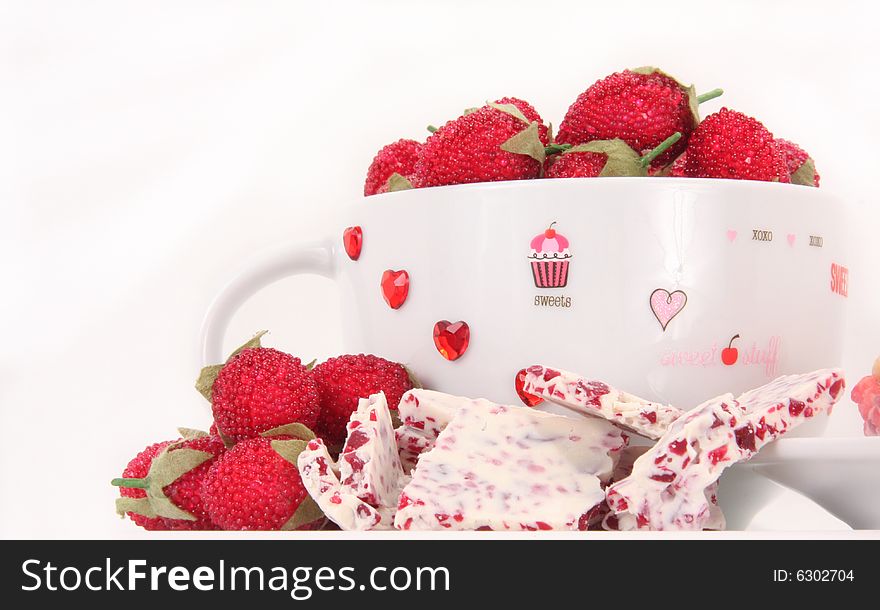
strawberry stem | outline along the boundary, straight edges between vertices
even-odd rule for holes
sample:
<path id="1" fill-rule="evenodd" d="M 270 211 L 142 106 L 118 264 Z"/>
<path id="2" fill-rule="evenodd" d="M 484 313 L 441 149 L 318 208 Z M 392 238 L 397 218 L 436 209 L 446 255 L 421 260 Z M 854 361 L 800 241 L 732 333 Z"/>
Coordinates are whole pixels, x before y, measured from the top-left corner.
<path id="1" fill-rule="evenodd" d="M 145 489 L 149 486 L 149 484 L 146 478 L 116 478 L 111 481 L 111 485 L 119 487 Z"/>
<path id="2" fill-rule="evenodd" d="M 697 96 L 697 103 L 701 104 L 705 102 L 718 97 L 722 95 L 724 91 L 720 88 L 717 88 L 710 91 L 704 93 Z"/>
<path id="3" fill-rule="evenodd" d="M 545 146 L 545 154 L 549 155 L 558 153 L 563 152 L 571 148 L 573 146 L 570 144 L 561 144 L 553 143 Z"/>
<path id="4" fill-rule="evenodd" d="M 677 142 L 683 135 L 679 132 L 675 132 L 644 156 L 641 158 L 640 163 L 643 167 L 648 167 L 652 161 L 662 154 L 671 146 Z"/>
<path id="5" fill-rule="evenodd" d="M 428 131 L 433 134 L 434 133 L 438 130 L 438 128 L 432 125 L 428 125 L 427 128 Z"/>

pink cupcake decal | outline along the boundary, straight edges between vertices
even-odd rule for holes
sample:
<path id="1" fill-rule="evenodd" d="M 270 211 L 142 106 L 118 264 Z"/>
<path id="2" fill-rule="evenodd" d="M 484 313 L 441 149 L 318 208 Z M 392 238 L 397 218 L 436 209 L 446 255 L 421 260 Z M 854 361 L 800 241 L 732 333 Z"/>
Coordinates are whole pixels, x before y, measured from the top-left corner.
<path id="1" fill-rule="evenodd" d="M 531 240 L 531 250 L 528 258 L 530 262 L 535 284 L 539 288 L 561 288 L 567 285 L 570 260 L 572 255 L 569 249 L 569 240 L 560 234 L 553 228 L 554 222 L 549 228 Z"/>

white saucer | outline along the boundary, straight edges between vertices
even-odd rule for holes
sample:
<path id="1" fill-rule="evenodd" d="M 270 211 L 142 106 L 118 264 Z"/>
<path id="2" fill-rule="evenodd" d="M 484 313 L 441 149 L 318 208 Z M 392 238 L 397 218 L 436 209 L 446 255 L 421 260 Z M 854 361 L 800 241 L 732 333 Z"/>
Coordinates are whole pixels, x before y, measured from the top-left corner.
<path id="1" fill-rule="evenodd" d="M 749 469 L 787 488 L 805 496 L 855 529 L 880 529 L 880 438 L 855 437 L 851 438 L 800 438 L 782 439 L 767 446 L 751 460 L 736 468 Z"/>

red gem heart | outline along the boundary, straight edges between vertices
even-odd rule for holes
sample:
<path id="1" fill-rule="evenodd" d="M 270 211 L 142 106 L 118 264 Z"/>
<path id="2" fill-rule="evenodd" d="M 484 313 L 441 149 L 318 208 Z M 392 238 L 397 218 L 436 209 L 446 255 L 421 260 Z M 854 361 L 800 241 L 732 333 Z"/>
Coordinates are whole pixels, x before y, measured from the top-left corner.
<path id="1" fill-rule="evenodd" d="M 360 226 L 352 226 L 344 230 L 343 237 L 343 243 L 345 251 L 351 260 L 358 260 L 361 252 L 363 240 L 363 233 Z"/>
<path id="2" fill-rule="evenodd" d="M 516 374 L 515 381 L 515 388 L 519 397 L 526 406 L 533 407 L 543 402 L 543 398 L 523 391 L 526 372 L 526 369 L 522 369 Z"/>
<path id="3" fill-rule="evenodd" d="M 402 306 L 408 296 L 409 282 L 409 274 L 404 270 L 397 271 L 391 270 L 386 270 L 383 274 L 381 280 L 381 287 L 383 296 L 387 304 L 393 309 L 397 309 Z"/>
<path id="4" fill-rule="evenodd" d="M 441 320 L 434 325 L 433 336 L 434 342 L 437 349 L 442 356 L 448 360 L 453 361 L 461 357 L 468 348 L 470 336 L 470 332 L 468 324 L 463 321 L 452 323 L 446 320 Z"/>

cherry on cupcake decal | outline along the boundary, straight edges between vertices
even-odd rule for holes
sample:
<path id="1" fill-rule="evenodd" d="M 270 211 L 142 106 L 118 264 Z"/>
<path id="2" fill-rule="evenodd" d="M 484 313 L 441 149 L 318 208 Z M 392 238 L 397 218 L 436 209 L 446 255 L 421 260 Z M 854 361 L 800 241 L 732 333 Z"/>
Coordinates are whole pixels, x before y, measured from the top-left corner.
<path id="1" fill-rule="evenodd" d="M 553 221 L 547 229 L 533 238 L 530 243 L 530 252 L 528 256 L 536 288 L 562 288 L 567 286 L 570 263 L 572 256 L 567 238 L 555 230 Z"/>

